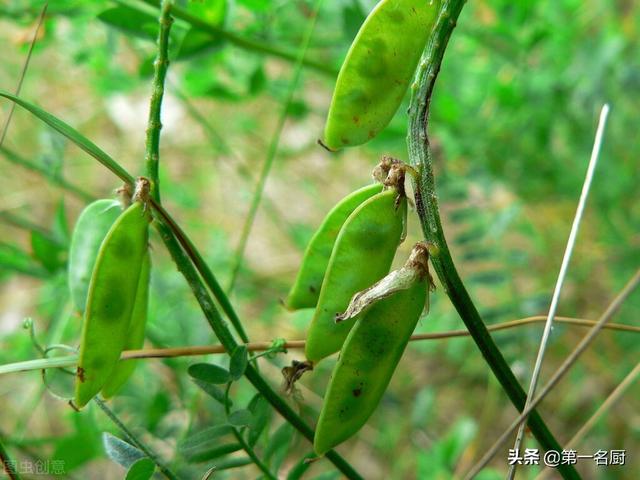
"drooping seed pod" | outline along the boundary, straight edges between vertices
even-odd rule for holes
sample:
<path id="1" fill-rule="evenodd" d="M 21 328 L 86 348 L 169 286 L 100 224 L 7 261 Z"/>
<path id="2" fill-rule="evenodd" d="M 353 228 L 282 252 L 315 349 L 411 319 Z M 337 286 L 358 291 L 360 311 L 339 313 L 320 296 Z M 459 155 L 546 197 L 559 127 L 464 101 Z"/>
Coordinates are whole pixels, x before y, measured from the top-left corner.
<path id="1" fill-rule="evenodd" d="M 143 348 L 147 318 L 149 295 L 149 287 L 151 264 L 149 252 L 147 251 L 144 256 L 136 293 L 135 301 L 124 346 L 124 350 L 131 350 Z M 136 360 L 128 360 L 124 361 L 120 360 L 108 378 L 101 391 L 102 396 L 106 398 L 114 397 L 131 376 L 136 366 Z"/>
<path id="2" fill-rule="evenodd" d="M 435 23 L 441 0 L 381 0 L 371 12 L 361 27 L 349 50 L 338 75 L 321 143 L 331 150 L 362 144 L 376 136 L 392 119 L 403 99 Z"/>
<path id="3" fill-rule="evenodd" d="M 311 239 L 305 251 L 300 269 L 289 293 L 285 303 L 287 307 L 293 310 L 316 307 L 322 284 L 336 239 L 344 223 L 351 213 L 365 201 L 374 195 L 381 192 L 383 187 L 381 184 L 372 184 L 355 191 L 344 198 L 329 212 Z"/>
<path id="4" fill-rule="evenodd" d="M 134 203 L 123 212 L 112 226 L 101 245 L 92 274 L 87 298 L 76 378 L 75 403 L 78 408 L 87 404 L 104 386 L 117 364 L 126 342 L 139 284 L 144 259 L 148 249 L 148 230 L 150 215 L 142 194 L 138 194 Z M 141 185 L 149 185 L 145 178 L 138 182 L 138 191 Z"/>
<path id="5" fill-rule="evenodd" d="M 312 362 L 316 362 L 340 349 L 353 324 L 353 320 L 335 324 L 335 316 L 346 309 L 352 296 L 357 292 L 370 286 L 388 273 L 398 246 L 403 239 L 406 223 L 407 202 L 405 196 L 399 193 L 403 188 L 403 176 L 396 185 L 368 199 L 349 216 L 338 235 L 321 289 L 317 307 L 308 333 L 305 351 L 307 359 Z"/>
<path id="6" fill-rule="evenodd" d="M 428 251 L 425 243 L 418 243 L 414 248 L 408 261 L 400 270 L 393 272 L 365 291 L 355 296 L 346 312 L 340 318 L 350 318 L 352 314 L 358 320 L 347 337 L 332 375 L 323 403 L 314 438 L 314 450 L 319 456 L 352 436 L 364 425 L 376 408 L 385 391 L 425 306 L 431 281 L 428 270 Z"/>
<path id="7" fill-rule="evenodd" d="M 72 302 L 77 312 L 84 313 L 91 276 L 100 247 L 107 233 L 122 211 L 121 207 L 118 201 L 110 199 L 100 199 L 88 205 L 79 216 L 74 229 L 69 250 L 68 269 L 68 281 Z"/>

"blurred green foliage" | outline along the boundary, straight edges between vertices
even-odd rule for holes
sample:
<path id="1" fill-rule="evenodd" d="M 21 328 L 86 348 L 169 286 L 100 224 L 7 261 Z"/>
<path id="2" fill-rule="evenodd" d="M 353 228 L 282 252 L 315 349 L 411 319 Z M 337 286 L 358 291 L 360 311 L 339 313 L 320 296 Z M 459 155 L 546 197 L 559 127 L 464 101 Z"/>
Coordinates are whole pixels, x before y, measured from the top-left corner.
<path id="1" fill-rule="evenodd" d="M 465 6 L 447 52 L 433 98 L 430 126 L 445 228 L 464 280 L 488 323 L 546 312 L 585 172 L 600 106 L 607 101 L 613 106 L 600 161 L 559 314 L 595 319 L 638 266 L 640 219 L 637 114 L 640 109 L 640 4 L 627 0 L 560 0 L 553 2 L 474 0 Z M 161 161 L 163 198 L 225 285 L 233 262 L 232 255 L 288 84 L 294 58 L 314 7 L 310 0 L 194 0 L 176 2 L 185 14 L 208 24 L 208 31 L 177 18 L 172 33 Z M 327 210 L 342 196 L 368 181 L 370 171 L 383 153 L 406 159 L 406 108 L 401 108 L 389 127 L 369 145 L 332 156 L 316 146 L 330 98 L 334 74 L 374 0 L 337 0 L 324 2 L 307 57 L 310 61 L 297 92 L 232 300 L 252 340 L 303 339 L 311 312 L 288 313 L 279 305 L 293 279 L 304 246 Z M 39 343 L 78 345 L 81 320 L 69 312 L 65 267 L 70 228 L 87 198 L 59 187 L 61 178 L 98 197 L 109 196 L 118 183 L 79 151 L 22 111 L 17 111 L 0 155 L 3 173 L 0 183 L 0 219 L 0 364 L 39 357 L 21 321 L 33 316 Z M 140 173 L 158 14 L 154 1 L 51 0 L 45 26 L 26 77 L 22 95 L 75 126 L 134 173 Z M 467 338 L 411 344 L 378 411 L 359 436 L 338 449 L 367 478 L 446 478 L 464 472 L 513 418 L 513 409 L 488 373 L 479 353 Z M 235 370 L 222 355 L 203 359 L 182 358 L 142 361 L 123 395 L 111 407 L 186 478 L 199 478 L 215 463 L 219 478 L 254 478 L 258 471 L 248 464 L 227 430 L 223 390 L 211 382 L 196 385 L 187 374 L 188 366 L 204 361 Z M 63 459 L 67 473 L 82 478 L 123 478 L 126 470 L 108 461 L 100 433 L 120 434 L 96 408 L 74 415 L 64 402 L 44 393 L 41 377 L 34 372 L 0 377 L 0 398 L 5 412 L 0 423 L 7 445 L 20 459 Z M 570 438 L 635 364 L 640 350 L 634 334 L 605 332 L 570 375 L 544 403 L 541 413 L 561 440 Z M 158 240 L 152 239 L 154 263 L 148 344 L 155 347 L 198 345 L 216 342 L 183 280 Z M 252 424 L 252 441 L 270 469 L 311 478 L 338 478 L 326 460 L 302 468 L 301 459 L 312 447 L 270 410 L 243 379 L 233 384 L 231 399 L 236 421 Z M 578 448 L 581 453 L 627 448 L 628 468 L 599 470 L 586 461 L 578 466 L 586 478 L 624 479 L 638 471 L 640 391 L 636 384 Z M 3 46 L 0 87 L 11 91 L 17 83 L 42 0 L 7 0 L 0 5 L 0 36 Z M 496 342 L 526 384 L 542 330 L 526 327 L 495 334 Z M 328 362 L 303 378 L 296 402 L 306 420 L 315 421 L 332 363 Z M 432 297 L 431 313 L 420 322 L 419 332 L 462 328 L 441 288 Z M 543 377 L 559 364 L 582 335 L 580 329 L 556 326 Z M 640 296 L 636 293 L 616 316 L 616 322 L 638 324 Z M 292 360 L 281 354 L 262 366 L 275 385 L 282 380 L 277 370 Z M 69 397 L 69 381 L 49 375 L 51 389 Z M 398 263 L 420 234 L 414 217 Z M 502 478 L 506 453 L 481 478 Z M 533 478 L 536 470 L 521 468 L 522 478 Z"/>

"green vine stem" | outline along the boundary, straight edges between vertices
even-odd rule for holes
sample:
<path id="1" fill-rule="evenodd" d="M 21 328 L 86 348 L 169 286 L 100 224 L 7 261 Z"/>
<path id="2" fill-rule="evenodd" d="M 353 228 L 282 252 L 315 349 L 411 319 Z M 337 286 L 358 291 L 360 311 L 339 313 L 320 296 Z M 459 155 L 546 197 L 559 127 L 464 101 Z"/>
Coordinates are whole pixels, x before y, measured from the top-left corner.
<path id="1" fill-rule="evenodd" d="M 151 196 L 158 204 L 160 200 L 159 177 L 159 148 L 161 125 L 161 110 L 165 80 L 169 64 L 168 53 L 168 48 L 171 26 L 174 20 L 170 17 L 172 6 L 172 0 L 163 0 L 159 19 L 158 52 L 154 65 L 154 72 L 147 130 L 146 135 L 146 150 L 145 159 L 147 176 L 151 182 Z"/>
<path id="2" fill-rule="evenodd" d="M 240 429 L 232 425 L 232 431 L 236 439 L 246 453 L 253 462 L 263 473 L 268 480 L 277 480 L 277 478 L 257 455 L 254 450 L 245 439 Z M 225 390 L 225 413 L 227 417 L 227 421 L 230 414 L 230 410 L 229 393 L 233 382 L 229 382 Z"/>
<path id="3" fill-rule="evenodd" d="M 162 206 L 152 201 L 152 206 L 168 225 L 175 236 L 191 260 L 207 286 L 218 302 L 223 311 L 232 324 L 239 336 L 245 343 L 249 342 L 248 336 L 244 329 L 240 319 L 237 314 L 224 290 L 198 250 L 182 229 Z"/>
<path id="4" fill-rule="evenodd" d="M 6 474 L 8 479 L 15 480 L 20 480 L 21 477 L 16 469 L 17 463 L 11 459 L 2 442 L 2 439 L 0 439 L 0 461 L 2 462 L 3 470 Z"/>
<path id="5" fill-rule="evenodd" d="M 215 333 L 227 351 L 232 351 L 237 345 L 223 320 L 220 316 L 213 302 L 193 265 L 174 237 L 171 230 L 164 220 L 160 219 L 155 224 L 171 255 L 190 286 Z M 21 99 L 10 93 L 0 90 L 0 97 L 4 97 L 16 103 L 30 112 L 35 116 L 66 137 L 129 185 L 133 183 L 133 177 L 109 155 L 71 126 L 37 106 Z M 314 432 L 270 386 L 250 364 L 245 374 L 249 380 L 283 417 L 305 436 L 308 440 L 312 441 Z M 362 479 L 352 466 L 335 452 L 331 451 L 325 455 L 348 479 Z"/>
<path id="6" fill-rule="evenodd" d="M 233 352 L 238 344 L 233 337 L 225 322 L 218 311 L 211 297 L 186 253 L 182 250 L 171 229 L 163 220 L 153 222 L 165 245 L 175 262 L 179 271 L 183 274 L 214 333 L 227 352 Z M 245 372 L 246 378 L 285 419 L 305 437 L 312 443 L 315 431 L 300 418 L 280 395 L 276 392 L 272 388 L 254 367 L 250 363 Z M 353 468 L 350 464 L 334 451 L 330 451 L 325 455 L 348 479 L 358 479 L 362 478 Z"/>
<path id="7" fill-rule="evenodd" d="M 227 354 L 226 349 L 221 345 L 202 345 L 200 346 L 191 346 L 156 348 L 123 351 L 120 358 L 122 360 L 182 357 L 217 354 Z M 60 357 L 41 358 L 0 365 L 0 375 L 18 372 L 55 368 L 76 367 L 78 358 L 77 354 Z M 458 329 L 449 331 L 417 334 L 412 335 L 409 341 L 441 340 L 471 336 L 467 329 Z M 513 328 L 542 323 L 546 321 L 546 316 L 536 316 L 489 325 L 488 331 L 500 331 Z M 249 352 L 263 352 L 253 357 L 256 358 L 274 350 L 275 345 L 273 341 L 258 341 L 244 344 Z M 596 322 L 592 320 L 557 316 L 555 321 L 563 324 L 585 328 L 593 327 Z M 625 324 L 609 323 L 602 328 L 615 331 L 640 334 L 640 327 Z M 293 349 L 305 349 L 306 340 L 283 340 L 279 347 L 281 352 Z"/>
<path id="8" fill-rule="evenodd" d="M 40 107 L 6 91 L 0 89 L 0 97 L 10 100 L 31 113 L 36 117 L 70 140 L 77 146 L 95 159 L 130 186 L 134 184 L 134 177 L 127 172 L 122 166 L 85 136 L 81 135 L 79 132 L 69 125 Z"/>
<path id="9" fill-rule="evenodd" d="M 245 50 L 278 58 L 292 63 L 297 61 L 297 55 L 293 53 L 261 41 L 257 41 L 244 38 L 215 25 L 209 23 L 191 14 L 182 8 L 175 6 L 172 9 L 172 14 L 176 18 L 186 22 L 195 29 L 209 34 L 214 39 L 222 39 L 237 47 Z M 336 77 L 338 72 L 327 62 L 318 62 L 308 59 L 304 59 L 303 65 L 331 77 Z M 160 0 L 142 0 L 146 3 L 156 7 L 160 7 Z"/>
<path id="10" fill-rule="evenodd" d="M 134 435 L 111 409 L 101 400 L 95 396 L 94 401 L 108 418 L 116 425 L 131 444 L 138 448 L 149 458 L 153 461 L 161 472 L 170 480 L 178 480 L 178 477 L 166 466 L 158 458 L 149 448 Z"/>
<path id="11" fill-rule="evenodd" d="M 466 0 L 445 0 L 442 4 L 437 22 L 420 64 L 412 90 L 409 111 L 409 129 L 407 141 L 410 161 L 419 171 L 419 180 L 414 182 L 416 206 L 425 239 L 437 247 L 438 253 L 431 256 L 434 268 L 445 290 L 487 362 L 516 408 L 522 412 L 526 398 L 526 394 L 495 344 L 490 335 L 458 274 L 448 248 L 440 220 L 432 161 L 427 130 L 430 100 L 448 41 Z M 562 450 L 538 413 L 533 411 L 527 424 L 544 450 Z M 559 465 L 558 472 L 566 479 L 580 478 L 574 467 L 570 465 Z"/>

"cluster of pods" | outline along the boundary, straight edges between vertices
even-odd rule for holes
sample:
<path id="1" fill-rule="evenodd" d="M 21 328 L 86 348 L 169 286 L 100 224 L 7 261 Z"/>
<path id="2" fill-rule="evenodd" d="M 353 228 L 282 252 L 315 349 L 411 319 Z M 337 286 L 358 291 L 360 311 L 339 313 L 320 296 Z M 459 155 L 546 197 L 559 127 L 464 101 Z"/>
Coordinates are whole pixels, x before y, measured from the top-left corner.
<path id="1" fill-rule="evenodd" d="M 373 173 L 379 183 L 362 188 L 343 199 L 328 215 L 308 245 L 301 268 L 287 300 L 288 308 L 316 308 L 306 341 L 304 368 L 312 368 L 315 363 L 340 350 L 340 354 L 326 392 L 315 435 L 314 449 L 320 456 L 351 436 L 364 425 L 379 403 L 427 301 L 431 280 L 428 270 L 428 246 L 422 242 L 415 246 L 407 263 L 399 270 L 389 273 L 398 245 L 403 241 L 408 206 L 404 190 L 404 174 L 408 166 L 386 159 Z M 322 138 L 319 143 L 331 151 L 365 143 L 375 137 L 392 119 L 402 102 L 438 19 L 441 0 L 381 0 L 367 17 L 352 44 L 339 72 Z M 300 376 L 287 371 L 293 380 Z"/>
<path id="2" fill-rule="evenodd" d="M 430 282 L 427 245 L 422 242 L 415 245 L 409 259 L 401 269 L 389 273 L 398 246 L 404 240 L 407 216 L 407 200 L 404 193 L 405 164 L 386 158 L 374 172 L 374 177 L 382 181 L 357 190 L 340 201 L 329 213 L 307 246 L 301 267 L 285 303 L 290 309 L 315 308 L 305 347 L 307 366 L 311 366 L 333 353 L 340 351 L 324 400 L 315 435 L 314 450 L 321 455 L 348 438 L 361 428 L 376 408 L 387 386 L 426 303 Z"/>
<path id="3" fill-rule="evenodd" d="M 147 203 L 149 182 L 141 177 L 137 183 L 131 204 L 123 210 L 119 201 L 107 199 L 98 200 L 88 205 L 81 214 L 74 230 L 69 255 L 69 283 L 74 306 L 83 316 L 83 325 L 76 379 L 74 405 L 80 409 L 99 393 L 105 398 L 113 397 L 129 378 L 135 367 L 135 362 L 120 362 L 122 350 L 141 348 L 143 344 L 147 312 L 150 271 L 151 266 L 148 245 L 148 230 L 151 217 Z"/>

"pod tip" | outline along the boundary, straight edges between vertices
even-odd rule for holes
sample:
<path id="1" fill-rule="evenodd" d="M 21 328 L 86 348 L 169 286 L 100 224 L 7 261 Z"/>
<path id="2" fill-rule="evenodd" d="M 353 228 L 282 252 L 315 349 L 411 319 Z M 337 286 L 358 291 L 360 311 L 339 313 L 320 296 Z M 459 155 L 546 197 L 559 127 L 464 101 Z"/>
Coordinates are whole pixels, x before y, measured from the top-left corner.
<path id="1" fill-rule="evenodd" d="M 334 149 L 328 146 L 321 138 L 317 139 L 317 144 L 324 148 L 327 151 L 331 153 L 334 153 L 338 151 L 338 149 Z"/>

